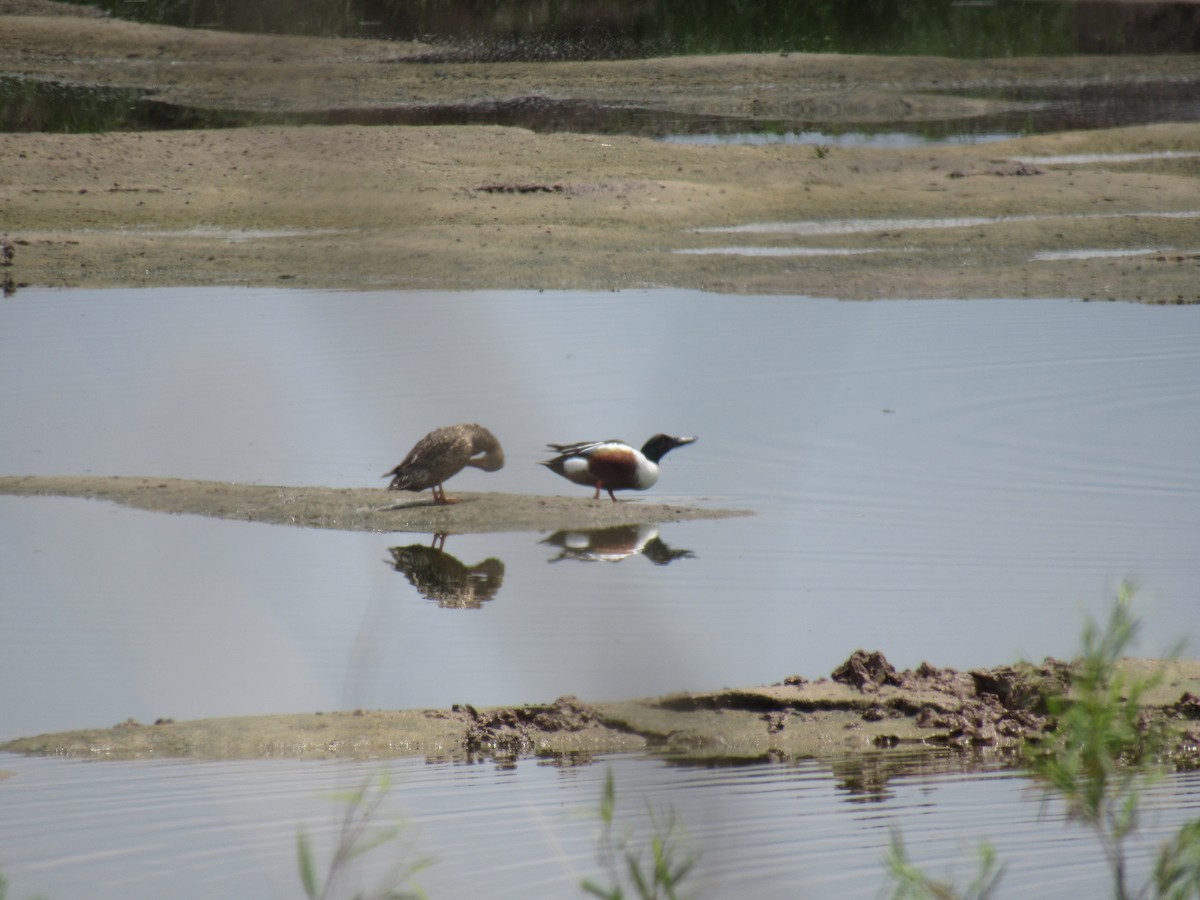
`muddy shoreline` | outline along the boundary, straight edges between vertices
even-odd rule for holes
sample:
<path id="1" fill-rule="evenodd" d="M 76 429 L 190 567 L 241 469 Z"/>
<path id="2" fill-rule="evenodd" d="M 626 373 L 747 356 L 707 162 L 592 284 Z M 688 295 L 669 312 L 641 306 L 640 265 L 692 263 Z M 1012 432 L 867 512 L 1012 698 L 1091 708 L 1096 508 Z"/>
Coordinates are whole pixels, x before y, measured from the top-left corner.
<path id="1" fill-rule="evenodd" d="M 1161 125 L 1045 135 L 994 143 L 891 149 L 816 148 L 802 145 L 692 146 L 624 136 L 577 133 L 538 134 L 509 127 L 270 126 L 200 131 L 85 134 L 0 134 L 0 192 L 16 260 L 3 272 L 6 286 L 110 287 L 240 285 L 349 290 L 623 289 L 667 286 L 736 293 L 778 293 L 854 298 L 1070 297 L 1168 303 L 1200 303 L 1200 124 Z M 154 99 L 210 110 L 324 111 L 568 101 L 764 122 L 921 122 L 1015 108 L 995 91 L 1058 84 L 1165 83 L 1200 86 L 1200 56 L 1038 58 L 978 61 L 771 54 L 584 63 L 427 63 L 422 45 L 230 34 L 167 28 L 75 15 L 11 15 L 0 32 L 0 75 L 143 90 Z M 736 231 L 754 223 L 827 224 L 803 234 Z M 50 6 L 7 0 L 0 9 L 28 13 Z"/>
<path id="2" fill-rule="evenodd" d="M 37 755 L 108 759 L 182 757 L 198 759 L 329 758 L 365 759 L 410 756 L 463 761 L 490 759 L 503 763 L 530 756 L 579 764 L 598 754 L 637 751 L 683 760 L 829 759 L 901 748 L 1015 751 L 1023 742 L 1053 731 L 1054 721 L 1045 711 L 1047 697 L 1070 692 L 1072 665 L 1054 660 L 964 672 L 922 664 L 917 670 L 896 671 L 881 653 L 859 650 L 827 677 L 812 681 L 793 675 L 774 685 L 611 703 L 590 703 L 566 696 L 547 704 L 485 709 L 461 703 L 448 710 L 363 710 L 176 722 L 165 717 L 150 725 L 129 720 L 113 727 L 42 735 L 0 743 L 0 751 Z M 1162 680 L 1142 701 L 1176 735 L 1173 757 L 1181 764 L 1196 764 L 1200 733 L 1200 662 L 1124 659 L 1119 667 L 1132 678 L 1159 674 Z"/>
<path id="3" fill-rule="evenodd" d="M 434 505 L 428 493 L 390 492 L 382 489 L 279 486 L 164 478 L 73 476 L 46 477 L 24 476 L 0 476 L 0 495 L 75 497 L 108 501 L 147 511 L 196 515 L 269 524 L 356 531 L 453 534 L 510 531 L 551 531 L 565 529 L 587 529 L 752 515 L 751 511 L 657 503 L 642 499 L 613 501 L 601 498 L 449 491 L 458 502 L 451 505 Z"/>

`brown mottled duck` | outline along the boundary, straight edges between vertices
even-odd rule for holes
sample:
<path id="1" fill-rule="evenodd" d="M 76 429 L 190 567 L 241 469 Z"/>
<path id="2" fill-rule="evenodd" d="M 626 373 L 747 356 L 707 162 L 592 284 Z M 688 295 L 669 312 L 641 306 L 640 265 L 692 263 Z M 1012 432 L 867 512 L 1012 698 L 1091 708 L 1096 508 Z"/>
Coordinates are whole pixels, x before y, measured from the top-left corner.
<path id="1" fill-rule="evenodd" d="M 469 465 L 490 472 L 500 470 L 504 464 L 504 454 L 499 442 L 491 432 L 477 424 L 459 424 L 434 430 L 418 441 L 401 463 L 381 477 L 391 478 L 388 489 L 418 492 L 432 487 L 434 503 L 443 504 L 455 503 L 455 499 L 446 496 L 443 483 Z"/>

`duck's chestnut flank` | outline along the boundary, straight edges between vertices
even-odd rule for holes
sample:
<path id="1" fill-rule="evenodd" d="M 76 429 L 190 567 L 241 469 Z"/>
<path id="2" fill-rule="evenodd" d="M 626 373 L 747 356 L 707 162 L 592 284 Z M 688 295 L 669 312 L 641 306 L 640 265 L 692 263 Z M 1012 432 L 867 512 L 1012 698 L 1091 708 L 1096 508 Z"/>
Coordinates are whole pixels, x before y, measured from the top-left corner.
<path id="1" fill-rule="evenodd" d="M 639 450 L 619 440 L 611 440 L 547 445 L 559 455 L 540 463 L 563 477 L 575 483 L 596 488 L 593 499 L 599 499 L 601 490 L 606 490 L 615 503 L 615 490 L 646 490 L 657 482 L 659 474 L 659 462 L 672 449 L 696 441 L 694 436 L 680 437 L 660 433 L 653 436 Z"/>

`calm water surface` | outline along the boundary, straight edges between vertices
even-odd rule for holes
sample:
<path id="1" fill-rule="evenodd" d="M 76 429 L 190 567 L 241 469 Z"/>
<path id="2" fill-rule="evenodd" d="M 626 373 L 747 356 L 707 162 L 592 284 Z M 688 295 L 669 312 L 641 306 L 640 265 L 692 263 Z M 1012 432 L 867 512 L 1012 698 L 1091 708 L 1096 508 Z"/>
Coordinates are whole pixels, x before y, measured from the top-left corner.
<path id="1" fill-rule="evenodd" d="M 596 861 L 597 807 L 606 770 L 612 770 L 618 787 L 617 821 L 639 841 L 648 841 L 647 801 L 660 816 L 675 810 L 679 851 L 700 857 L 688 884 L 698 897 L 876 897 L 885 882 L 882 861 L 894 829 L 902 832 L 910 857 L 936 875 L 956 874 L 964 884 L 975 869 L 979 844 L 986 839 L 1006 864 L 1001 897 L 1076 897 L 1108 894 L 1103 858 L 1091 835 L 1065 821 L 1060 807 L 1042 803 L 1037 788 L 1024 778 L 992 768 L 963 775 L 928 764 L 874 783 L 868 773 L 809 762 L 729 768 L 673 767 L 657 760 L 628 755 L 566 769 L 524 761 L 512 769 L 403 760 L 372 764 L 327 762 L 141 763 L 6 759 L 3 765 L 16 774 L 4 784 L 0 809 L 0 858 L 15 896 L 212 898 L 300 896 L 295 860 L 296 827 L 309 833 L 323 872 L 338 837 L 343 809 L 334 797 L 386 772 L 393 786 L 376 818 L 384 826 L 400 820 L 410 825 L 393 852 L 378 851 L 353 865 L 338 897 L 377 885 L 395 858 L 433 857 L 433 864 L 415 879 L 431 896 L 581 897 L 580 880 L 604 876 Z M 1183 822 L 1200 814 L 1200 778 L 1194 772 L 1157 781 L 1145 801 L 1142 831 L 1131 847 L 1131 883 L 1146 878 L 1155 849 Z"/>
<path id="2" fill-rule="evenodd" d="M 393 548 L 427 543 L 430 536 L 319 531 L 146 513 L 74 498 L 0 498 L 0 738 L 123 721 L 331 709 L 538 702 L 569 692 L 596 701 L 825 675 L 856 648 L 880 649 L 900 668 L 926 661 L 963 668 L 1073 653 L 1084 613 L 1102 614 L 1121 578 L 1138 577 L 1147 655 L 1200 635 L 1200 454 L 1200 309 L 1050 301 L 848 303 L 797 297 L 726 297 L 678 291 L 607 293 L 349 294 L 223 289 L 21 292 L 0 305 L 0 466 L 3 474 L 126 474 L 286 484 L 371 485 L 433 426 L 481 420 L 501 437 L 509 463 L 501 473 L 462 473 L 458 489 L 589 495 L 536 465 L 544 442 L 619 436 L 638 443 L 657 430 L 701 436 L 667 458 L 653 497 L 754 510 L 753 518 L 661 525 L 646 552 L 603 563 L 571 551 L 583 538 L 536 533 L 451 536 L 446 552 L 488 578 L 471 605 L 429 596 L 393 565 Z M 17 774 L 0 785 L 0 865 L 16 894 L 76 895 L 96 877 L 98 896 L 161 896 L 171 880 L 227 879 L 227 896 L 294 894 L 294 826 L 303 820 L 328 837 L 338 817 L 322 790 L 356 785 L 373 768 L 348 764 L 96 764 L 8 758 L 0 766 Z M 1103 875 L 1089 841 L 1041 810 L 1026 781 L 1007 774 L 906 776 L 874 804 L 851 803 L 836 774 L 813 763 L 694 771 L 634 757 L 612 760 L 619 782 L 675 805 L 702 849 L 710 895 L 749 885 L 763 897 L 814 884 L 819 895 L 860 896 L 878 886 L 889 827 L 902 825 L 916 857 L 969 870 L 975 835 L 1026 858 L 1011 885 L 1061 878 L 1061 896 Z M 503 859 L 496 895 L 525 896 L 534 884 L 557 896 L 591 866 L 595 822 L 579 815 L 595 806 L 603 769 L 429 765 L 397 761 L 395 807 L 415 822 L 421 848 L 443 860 L 421 880 L 435 896 L 455 896 Z M 1197 783 L 1182 777 L 1161 795 L 1163 828 L 1195 814 Z M 51 843 L 37 817 L 68 829 L 69 843 Z"/>

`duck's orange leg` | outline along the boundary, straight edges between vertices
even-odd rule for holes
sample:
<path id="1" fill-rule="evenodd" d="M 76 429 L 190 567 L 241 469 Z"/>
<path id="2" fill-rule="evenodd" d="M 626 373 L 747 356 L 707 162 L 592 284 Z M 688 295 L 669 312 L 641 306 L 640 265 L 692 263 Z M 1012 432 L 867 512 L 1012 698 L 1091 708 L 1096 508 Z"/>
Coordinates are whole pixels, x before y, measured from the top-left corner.
<path id="1" fill-rule="evenodd" d="M 450 504 L 457 503 L 457 499 L 448 497 L 446 496 L 443 485 L 439 483 L 432 489 L 435 503 L 446 505 Z"/>
<path id="2" fill-rule="evenodd" d="M 602 481 L 596 481 L 596 491 L 593 498 L 595 500 L 600 500 L 600 493 L 602 489 L 607 490 L 613 502 L 617 502 L 615 495 L 613 493 L 612 489 L 606 488 Z"/>

